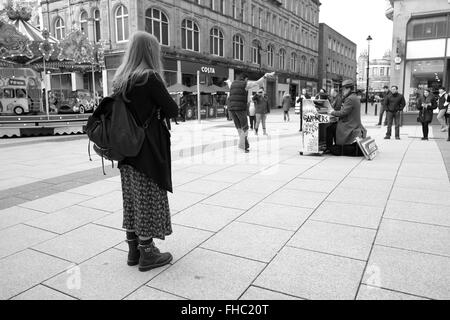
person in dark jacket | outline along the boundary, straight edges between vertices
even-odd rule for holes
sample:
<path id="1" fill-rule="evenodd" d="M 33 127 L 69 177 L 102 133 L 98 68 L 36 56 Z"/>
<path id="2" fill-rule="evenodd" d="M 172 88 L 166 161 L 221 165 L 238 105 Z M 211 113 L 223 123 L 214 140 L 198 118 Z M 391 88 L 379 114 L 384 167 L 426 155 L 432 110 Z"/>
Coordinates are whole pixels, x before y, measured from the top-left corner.
<path id="1" fill-rule="evenodd" d="M 384 123 L 385 127 L 387 124 L 387 115 L 386 117 L 383 123 L 383 117 L 383 116 L 386 110 L 386 104 L 387 98 L 390 93 L 388 85 L 383 87 L 383 92 L 381 95 L 381 105 L 380 109 L 379 120 L 377 125 L 380 126 Z"/>
<path id="2" fill-rule="evenodd" d="M 422 123 L 423 136 L 422 140 L 428 140 L 429 127 L 429 123 L 432 122 L 433 116 L 433 110 L 437 108 L 436 100 L 434 96 L 429 89 L 425 89 L 422 96 L 418 99 L 417 104 L 417 109 L 419 110 L 419 114 L 418 121 Z"/>
<path id="3" fill-rule="evenodd" d="M 239 142 L 238 147 L 246 152 L 249 152 L 248 132 L 249 128 L 247 114 L 248 90 L 255 87 L 261 87 L 268 76 L 272 76 L 276 73 L 266 73 L 263 77 L 256 81 L 249 81 L 247 75 L 245 74 L 240 75 L 239 79 L 232 82 L 230 86 L 230 93 L 229 97 L 228 110 L 238 132 L 239 136 Z"/>
<path id="4" fill-rule="evenodd" d="M 331 147 L 331 152 L 336 155 L 362 156 L 362 153 L 357 151 L 359 150 L 356 141 L 357 138 L 365 138 L 367 134 L 367 131 L 362 124 L 361 117 L 361 105 L 360 100 L 354 91 L 355 86 L 353 80 L 344 80 L 342 84 L 343 98 L 343 102 L 341 110 L 338 111 L 334 110 L 329 110 L 328 114 L 339 118 L 336 131 L 336 145 Z"/>
<path id="5" fill-rule="evenodd" d="M 255 131 L 255 135 L 258 135 L 258 132 L 260 123 L 262 124 L 263 132 L 264 135 L 267 135 L 266 127 L 266 123 L 267 115 L 270 111 L 269 100 L 267 96 L 266 96 L 263 88 L 260 88 L 257 92 L 257 93 L 253 98 L 254 103 L 255 107 L 256 119 Z"/>
<path id="6" fill-rule="evenodd" d="M 327 148 L 324 153 L 328 153 L 331 152 L 331 148 L 333 144 L 336 144 L 336 140 L 337 122 L 332 122 L 334 123 L 329 124 L 326 129 L 326 144 Z M 335 89 L 332 89 L 330 93 L 331 101 L 331 106 L 334 111 L 340 111 L 342 106 L 342 97 L 340 93 Z"/>
<path id="7" fill-rule="evenodd" d="M 394 85 L 391 88 L 391 94 L 388 95 L 386 99 L 386 105 L 387 131 L 386 135 L 384 139 L 390 139 L 392 132 L 392 124 L 395 119 L 395 138 L 400 141 L 400 114 L 403 110 L 406 105 L 406 102 L 404 96 L 398 92 L 398 87 Z"/>
<path id="8" fill-rule="evenodd" d="M 289 93 L 285 93 L 283 97 L 282 105 L 284 116 L 284 121 L 290 121 L 290 118 L 289 111 L 292 106 L 292 99 L 290 94 Z"/>
<path id="9" fill-rule="evenodd" d="M 446 119 L 445 119 L 448 108 L 450 101 L 450 97 L 447 93 L 444 87 L 440 87 L 439 90 L 439 95 L 437 98 L 438 107 L 439 111 L 437 118 L 441 125 L 441 129 L 442 133 L 447 131 Z"/>
<path id="10" fill-rule="evenodd" d="M 170 134 L 167 128 L 167 121 L 177 115 L 178 107 L 168 92 L 162 76 L 161 51 L 158 39 L 149 33 L 138 31 L 132 35 L 122 62 L 115 74 L 113 82 L 114 95 L 121 95 L 125 102 L 128 109 L 135 118 L 137 125 L 142 126 L 151 118 L 150 125 L 146 128 L 146 137 L 141 150 L 137 156 L 132 158 L 127 158 L 119 162 L 123 199 L 123 228 L 126 229 L 127 241 L 129 246 L 128 265 L 132 266 L 139 265 L 139 271 L 147 271 L 170 263 L 173 256 L 169 253 L 161 253 L 152 240 L 156 238 L 163 240 L 172 233 L 171 219 L 167 191 L 172 192 L 170 145 Z"/>

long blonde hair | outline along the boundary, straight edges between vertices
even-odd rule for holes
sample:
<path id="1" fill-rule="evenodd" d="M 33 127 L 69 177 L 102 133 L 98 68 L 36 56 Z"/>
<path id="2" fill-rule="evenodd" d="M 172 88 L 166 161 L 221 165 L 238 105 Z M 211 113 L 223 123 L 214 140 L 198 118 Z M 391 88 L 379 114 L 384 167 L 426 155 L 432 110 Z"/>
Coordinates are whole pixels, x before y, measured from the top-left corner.
<path id="1" fill-rule="evenodd" d="M 133 33 L 130 39 L 124 56 L 120 65 L 115 74 L 113 82 L 114 94 L 116 95 L 121 94 L 125 101 L 128 101 L 126 94 L 135 86 L 144 85 L 147 81 L 149 76 L 154 72 L 160 75 L 163 82 L 163 68 L 160 45 L 156 37 L 146 32 L 138 31 Z"/>

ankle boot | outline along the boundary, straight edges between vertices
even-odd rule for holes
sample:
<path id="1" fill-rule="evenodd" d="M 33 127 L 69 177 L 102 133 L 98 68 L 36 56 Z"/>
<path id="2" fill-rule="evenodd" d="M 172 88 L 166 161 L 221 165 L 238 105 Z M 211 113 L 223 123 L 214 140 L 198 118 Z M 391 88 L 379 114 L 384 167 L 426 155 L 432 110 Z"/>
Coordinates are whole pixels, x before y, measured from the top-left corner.
<path id="1" fill-rule="evenodd" d="M 126 240 L 128 244 L 129 248 L 127 264 L 130 266 L 134 266 L 139 264 L 140 254 L 140 252 L 138 248 L 138 239 L 133 239 L 129 240 Z"/>
<path id="2" fill-rule="evenodd" d="M 153 241 L 147 245 L 144 241 L 140 241 L 139 248 L 140 253 L 139 266 L 139 271 L 147 271 L 159 267 L 163 266 L 171 262 L 173 258 L 170 253 L 160 253 L 159 249 L 155 245 Z"/>

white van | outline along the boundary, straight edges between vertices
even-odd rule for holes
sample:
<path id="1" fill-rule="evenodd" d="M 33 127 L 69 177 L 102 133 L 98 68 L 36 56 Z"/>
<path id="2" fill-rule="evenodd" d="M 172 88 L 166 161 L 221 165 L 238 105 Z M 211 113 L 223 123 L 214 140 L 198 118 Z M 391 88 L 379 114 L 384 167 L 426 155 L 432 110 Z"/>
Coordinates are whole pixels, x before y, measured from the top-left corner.
<path id="1" fill-rule="evenodd" d="M 29 112 L 29 105 L 31 104 L 28 97 L 26 87 L 22 86 L 5 86 L 0 89 L 0 113 L 7 114 L 11 114 L 13 113 L 17 115 L 22 115 Z"/>

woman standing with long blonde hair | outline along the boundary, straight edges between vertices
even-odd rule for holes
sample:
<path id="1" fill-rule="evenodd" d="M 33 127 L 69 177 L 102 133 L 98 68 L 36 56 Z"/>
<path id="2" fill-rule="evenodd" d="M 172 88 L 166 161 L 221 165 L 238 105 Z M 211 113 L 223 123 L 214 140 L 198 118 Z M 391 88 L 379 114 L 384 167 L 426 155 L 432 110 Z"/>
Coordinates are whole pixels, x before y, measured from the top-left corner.
<path id="1" fill-rule="evenodd" d="M 172 192 L 170 145 L 170 134 L 163 123 L 163 119 L 169 119 L 177 115 L 178 107 L 167 91 L 163 77 L 160 46 L 158 40 L 151 34 L 144 32 L 137 32 L 132 35 L 122 62 L 115 75 L 113 83 L 114 95 L 124 100 L 128 109 L 133 115 L 138 125 L 146 128 L 146 138 L 139 154 L 135 157 L 125 159 L 119 162 L 123 197 L 123 227 L 127 232 L 127 241 L 129 246 L 128 265 L 133 266 L 139 264 L 139 271 L 145 271 L 165 265 L 171 262 L 173 256 L 169 253 L 161 253 L 152 240 L 155 238 L 163 240 L 172 233 L 171 218 L 168 200 L 167 191 Z"/>

